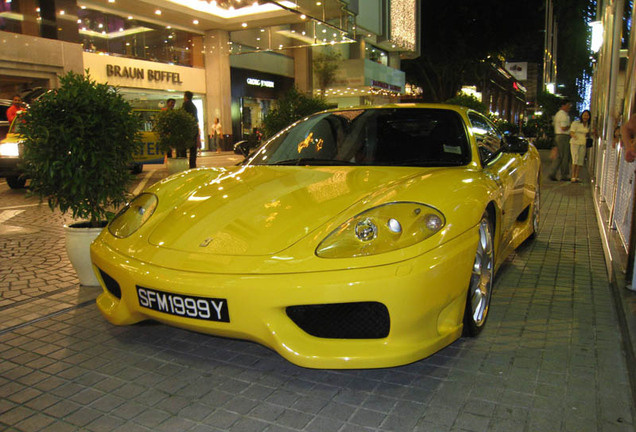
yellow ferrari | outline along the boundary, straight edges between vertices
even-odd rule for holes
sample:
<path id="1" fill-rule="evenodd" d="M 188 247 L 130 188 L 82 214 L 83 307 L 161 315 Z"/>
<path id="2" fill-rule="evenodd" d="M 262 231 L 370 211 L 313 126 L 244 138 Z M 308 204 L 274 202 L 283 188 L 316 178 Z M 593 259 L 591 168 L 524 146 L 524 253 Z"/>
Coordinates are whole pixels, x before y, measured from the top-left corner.
<path id="1" fill-rule="evenodd" d="M 463 335 L 475 336 L 483 329 L 488 315 L 495 271 L 511 251 L 538 231 L 540 160 L 537 150 L 524 139 L 504 137 L 488 119 L 475 111 L 455 106 L 404 104 L 332 110 L 309 116 L 273 136 L 236 167 L 195 169 L 169 177 L 145 190 L 119 213 L 91 246 L 91 258 L 103 290 L 96 303 L 108 322 L 123 326 L 149 319 L 199 332 L 254 341 L 272 349 L 294 364 L 311 368 L 375 368 L 409 364 L 432 354 Z"/>

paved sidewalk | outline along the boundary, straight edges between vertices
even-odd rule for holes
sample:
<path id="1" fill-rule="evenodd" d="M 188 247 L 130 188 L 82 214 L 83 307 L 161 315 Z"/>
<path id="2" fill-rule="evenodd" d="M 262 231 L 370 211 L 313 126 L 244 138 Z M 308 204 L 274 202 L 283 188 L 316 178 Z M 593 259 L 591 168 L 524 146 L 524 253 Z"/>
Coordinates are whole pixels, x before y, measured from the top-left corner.
<path id="1" fill-rule="evenodd" d="M 0 183 L 0 431 L 269 431 L 475 431 L 537 432 L 634 431 L 634 408 L 621 332 L 605 265 L 590 184 L 544 181 L 542 192 L 541 231 L 537 239 L 521 246 L 502 268 L 496 280 L 489 322 L 477 339 L 461 339 L 433 356 L 410 365 L 391 369 L 340 371 L 304 369 L 290 364 L 272 351 L 253 343 L 198 334 L 151 322 L 127 327 L 113 327 L 100 316 L 93 301 L 100 289 L 79 286 L 65 255 L 61 225 L 68 219 Z M 167 174 L 159 165 L 138 175 L 137 185 L 150 184 Z M 200 166 L 234 164 L 235 154 L 202 156 Z"/>

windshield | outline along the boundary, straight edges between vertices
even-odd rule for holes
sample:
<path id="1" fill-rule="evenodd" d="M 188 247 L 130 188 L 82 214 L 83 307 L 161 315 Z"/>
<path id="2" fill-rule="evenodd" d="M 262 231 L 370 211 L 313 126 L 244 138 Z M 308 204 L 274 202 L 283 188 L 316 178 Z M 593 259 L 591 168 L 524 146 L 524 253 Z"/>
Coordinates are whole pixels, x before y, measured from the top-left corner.
<path id="1" fill-rule="evenodd" d="M 316 114 L 301 121 L 275 136 L 259 149 L 249 162 L 250 165 L 370 165 L 393 166 L 454 166 L 467 164 L 470 160 L 469 145 L 461 117 L 455 111 L 440 109 L 410 108 L 380 108 L 374 109 L 346 110 Z"/>

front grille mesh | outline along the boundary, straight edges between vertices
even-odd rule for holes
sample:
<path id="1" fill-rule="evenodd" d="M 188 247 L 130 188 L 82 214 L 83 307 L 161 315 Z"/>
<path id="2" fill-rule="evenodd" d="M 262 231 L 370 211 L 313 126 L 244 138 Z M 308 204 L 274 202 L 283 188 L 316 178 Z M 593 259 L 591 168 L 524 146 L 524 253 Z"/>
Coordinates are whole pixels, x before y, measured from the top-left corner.
<path id="1" fill-rule="evenodd" d="M 307 333 L 313 336 L 324 338 L 351 339 L 376 339 L 388 337 L 390 327 L 390 317 L 386 306 L 377 302 L 357 302 L 353 303 L 347 303 L 289 306 L 286 310 L 287 314 L 294 323 Z"/>

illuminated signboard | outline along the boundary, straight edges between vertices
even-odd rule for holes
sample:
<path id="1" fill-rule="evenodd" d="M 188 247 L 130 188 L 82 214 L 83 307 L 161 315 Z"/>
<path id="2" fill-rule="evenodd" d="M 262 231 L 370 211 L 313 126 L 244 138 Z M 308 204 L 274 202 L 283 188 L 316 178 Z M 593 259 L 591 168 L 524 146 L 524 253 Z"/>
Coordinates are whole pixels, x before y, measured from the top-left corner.
<path id="1" fill-rule="evenodd" d="M 138 68 L 139 67 L 131 67 L 107 64 L 106 67 L 106 75 L 109 77 L 116 77 L 132 79 L 136 79 L 161 82 L 168 82 L 176 84 L 182 84 L 179 73 L 158 70 Z"/>
<path id="2" fill-rule="evenodd" d="M 273 81 L 257 79 L 255 78 L 247 78 L 247 84 L 253 86 L 270 88 L 274 88 L 274 83 Z"/>

